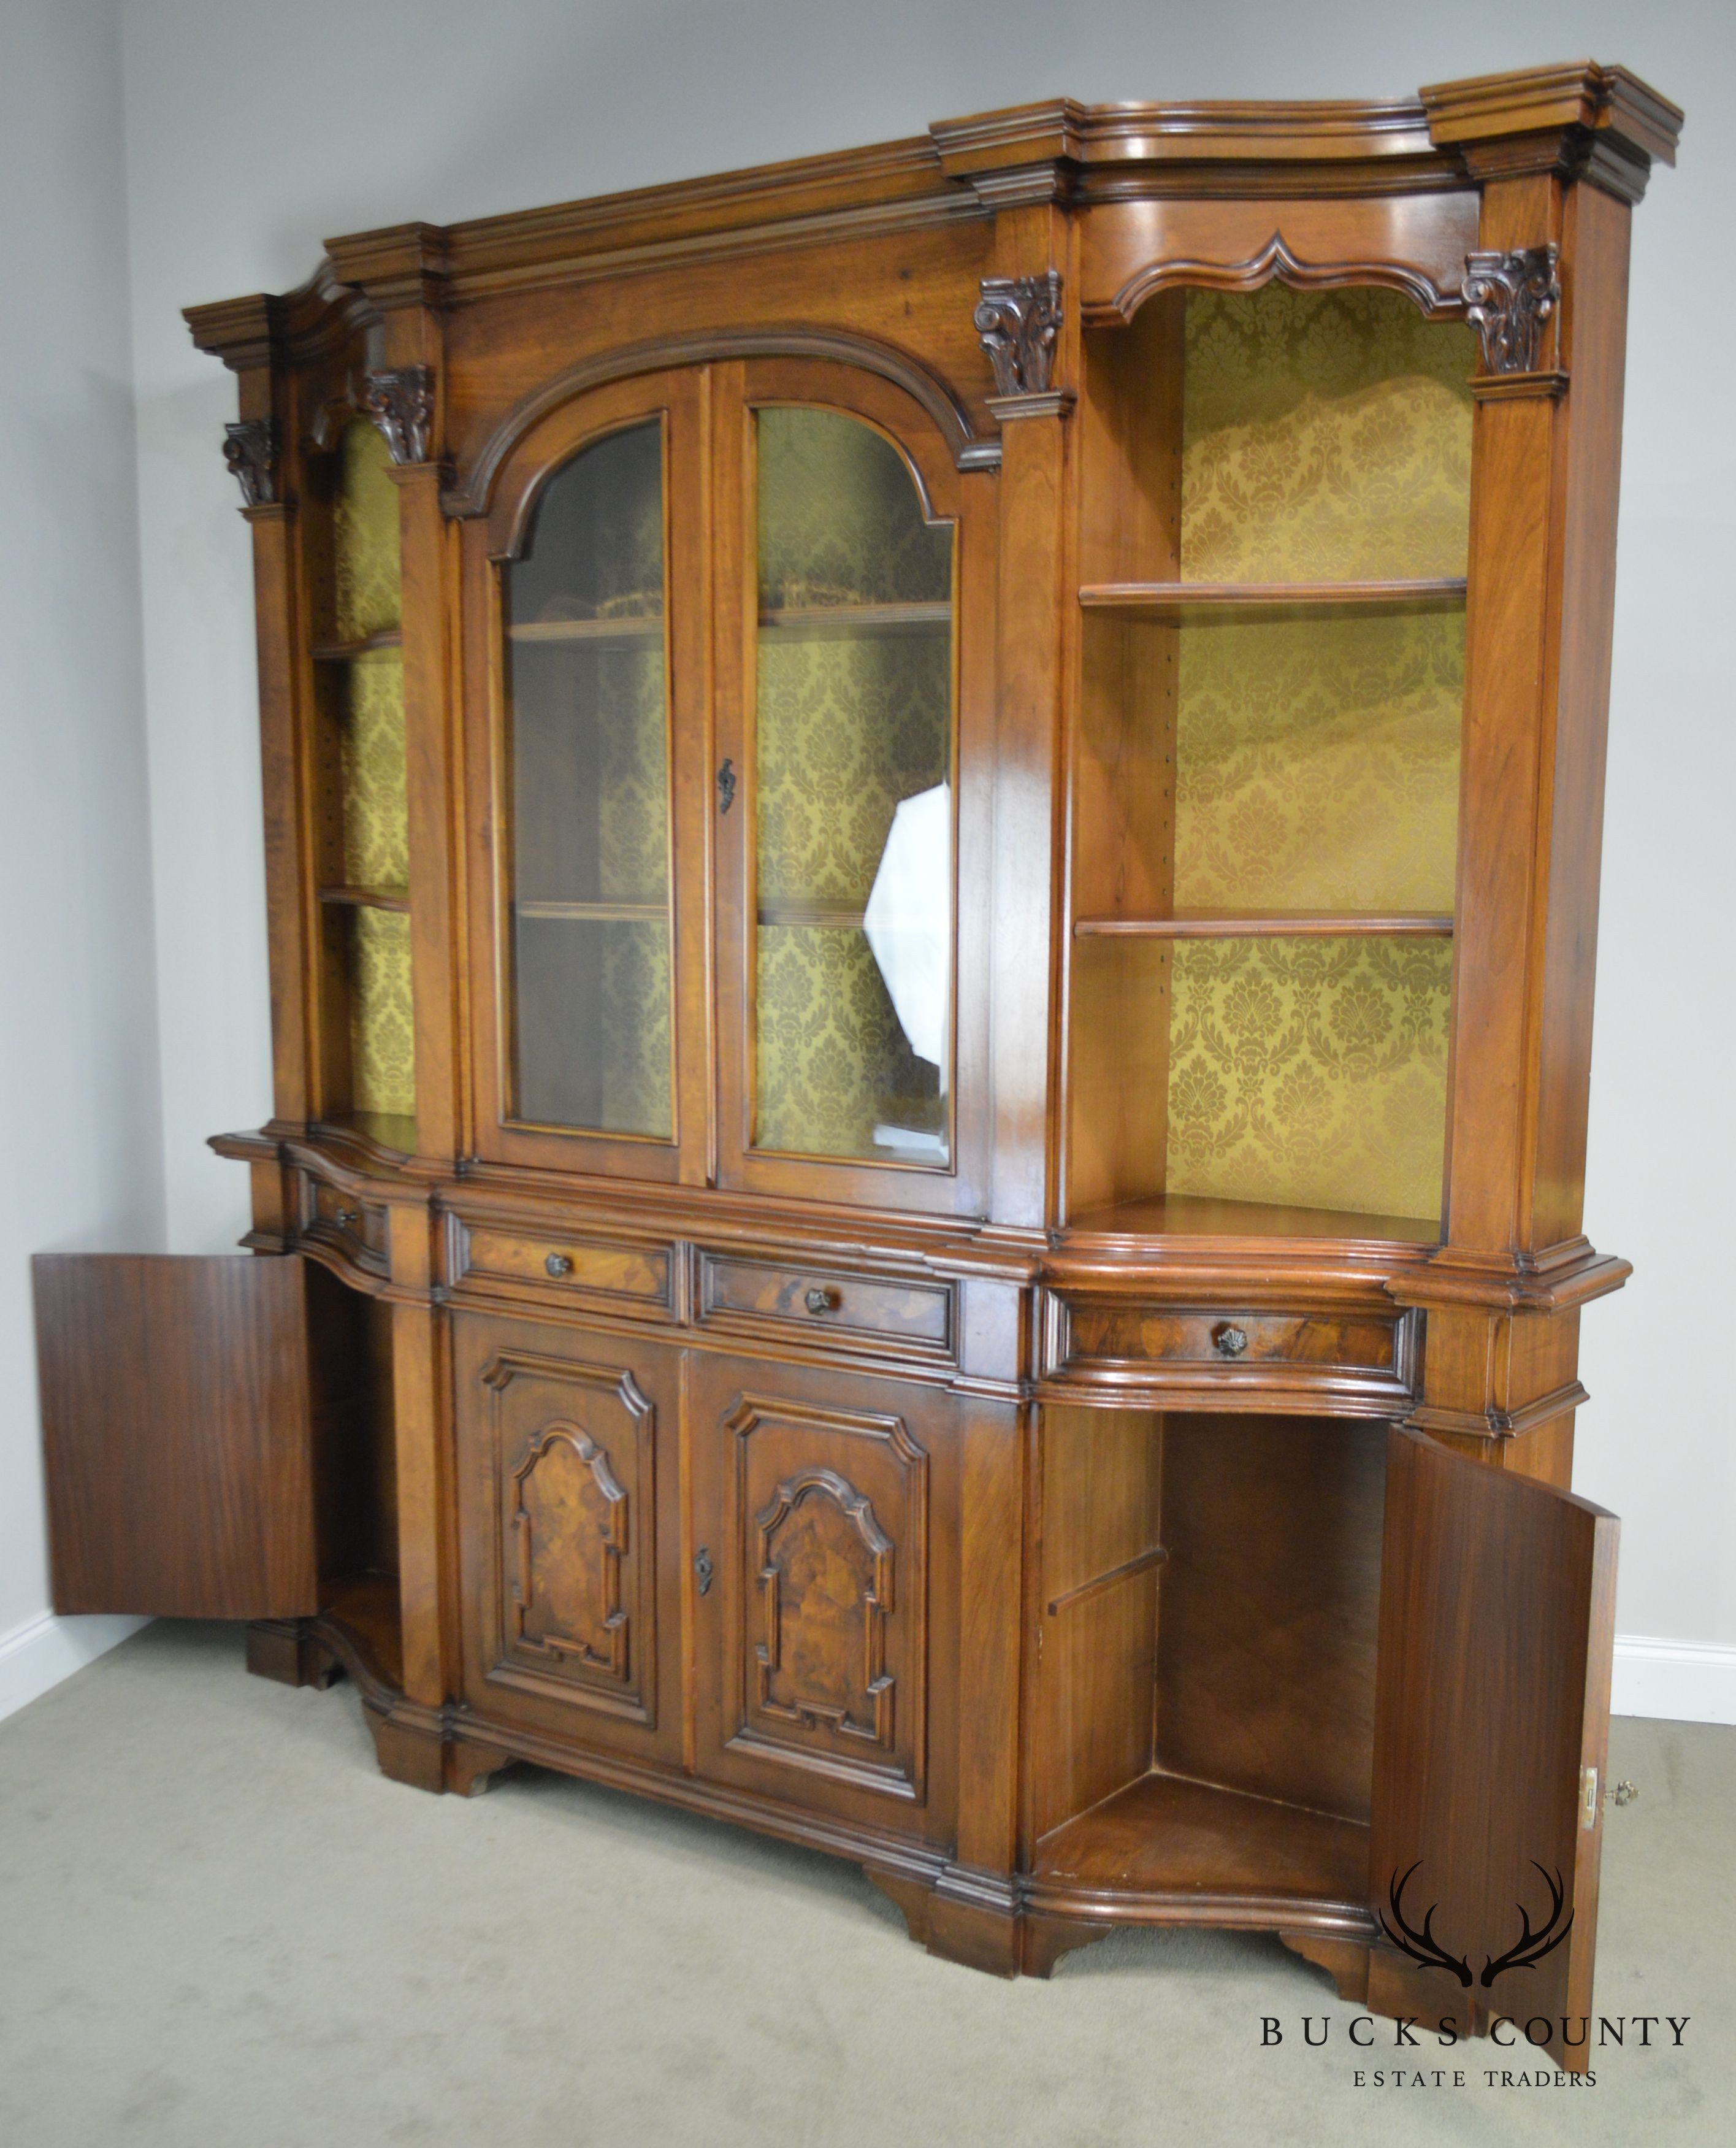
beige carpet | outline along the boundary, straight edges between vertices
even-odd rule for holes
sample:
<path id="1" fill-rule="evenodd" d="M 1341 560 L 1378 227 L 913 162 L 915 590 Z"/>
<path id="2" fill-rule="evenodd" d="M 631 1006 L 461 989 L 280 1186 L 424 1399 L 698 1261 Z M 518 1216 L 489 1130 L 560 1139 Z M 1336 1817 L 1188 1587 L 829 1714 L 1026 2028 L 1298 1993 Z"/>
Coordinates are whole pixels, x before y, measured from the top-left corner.
<path id="1" fill-rule="evenodd" d="M 0 1726 L 0 2140 L 8 2148 L 369 2148 L 393 2142 L 542 2148 L 544 2144 L 1041 2144 L 1470 2142 L 1735 2143 L 1736 1730 L 1619 1721 L 1611 1759 L 1642 1795 L 1608 1818 L 1598 2005 L 1605 2015 L 1691 2016 L 1679 2050 L 1660 2024 L 1650 2050 L 1606 2050 L 1588 2089 L 1483 2044 L 1407 2055 L 1412 2067 L 1462 2069 L 1465 2087 L 1355 2087 L 1353 2070 L 1392 2066 L 1389 2027 L 1375 2051 L 1352 2053 L 1344 2039 L 1352 2015 L 1320 1975 L 1261 1936 L 1126 1934 L 1067 1959 L 1052 1982 L 1003 1983 L 931 1959 L 908 1943 L 895 1910 L 849 1866 L 554 1776 L 519 1769 L 475 1802 L 417 1794 L 379 1776 L 354 1691 L 295 1692 L 245 1676 L 233 1629 L 158 1624 Z M 1302 2046 L 1302 2016 L 1332 2019 L 1327 2048 Z M 1489 2087 L 1491 2065 L 1543 2085 Z M 1284 2024 L 1283 2045 L 1262 2048 L 1263 2015 Z"/>

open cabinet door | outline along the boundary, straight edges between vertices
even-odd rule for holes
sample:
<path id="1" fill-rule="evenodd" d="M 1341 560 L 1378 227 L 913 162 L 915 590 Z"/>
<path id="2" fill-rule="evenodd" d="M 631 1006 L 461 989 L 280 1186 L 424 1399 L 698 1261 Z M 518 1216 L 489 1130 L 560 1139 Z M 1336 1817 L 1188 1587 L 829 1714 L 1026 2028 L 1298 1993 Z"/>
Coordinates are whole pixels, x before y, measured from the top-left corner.
<path id="1" fill-rule="evenodd" d="M 1547 2050 L 1565 2067 L 1583 2066 L 1591 2000 L 1612 1649 L 1617 1520 L 1586 1500 L 1460 1455 L 1419 1434 L 1395 1428 L 1389 1441 L 1376 1716 L 1371 1890 L 1387 1940 L 1371 1957 L 1370 2005 L 1383 2013 L 1452 2014 L 1461 2033 L 1503 2015 L 1516 2021 L 1514 2066 Z"/>
<path id="2" fill-rule="evenodd" d="M 54 1608 L 63 1614 L 123 1613 L 236 1619 L 314 1614 L 319 1606 L 306 1271 L 300 1257 L 42 1256 L 33 1262 Z"/>

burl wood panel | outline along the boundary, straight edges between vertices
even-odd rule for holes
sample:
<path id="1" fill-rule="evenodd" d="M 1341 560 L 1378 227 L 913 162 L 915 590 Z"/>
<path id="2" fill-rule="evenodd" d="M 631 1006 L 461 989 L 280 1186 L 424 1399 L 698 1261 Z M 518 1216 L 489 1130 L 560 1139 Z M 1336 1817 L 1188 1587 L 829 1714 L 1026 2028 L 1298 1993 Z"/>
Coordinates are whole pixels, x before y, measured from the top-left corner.
<path id="1" fill-rule="evenodd" d="M 956 1406 L 949 1397 L 898 1383 L 742 1361 L 695 1358 L 690 1373 L 694 1469 L 693 1526 L 711 1563 L 693 1603 L 698 1660 L 700 1772 L 885 1828 L 930 1829 L 943 1824 L 955 1764 L 952 1740 L 933 1736 L 953 1709 L 958 1511 Z"/>
<path id="2" fill-rule="evenodd" d="M 118 1613 L 237 1619 L 309 1615 L 319 1609 L 305 1266 L 299 1257 L 40 1255 L 33 1265 L 54 1608 L 62 1614 Z"/>
<path id="3" fill-rule="evenodd" d="M 1390 1370 L 1395 1363 L 1397 1320 L 1343 1315 L 1244 1312 L 1232 1308 L 1171 1309 L 1086 1302 L 1069 1306 L 1067 1365 L 1175 1360 L 1252 1363 L 1265 1361 Z"/>
<path id="4" fill-rule="evenodd" d="M 475 1711 L 582 1741 L 628 1742 L 634 1749 L 665 1751 L 679 1735 L 678 1709 L 664 1704 L 665 1657 L 660 1633 L 680 1634 L 678 1532 L 674 1513 L 678 1381 L 674 1355 L 650 1343 L 620 1342 L 562 1327 L 462 1314 L 455 1322 L 461 1554 L 464 1569 L 465 1691 Z"/>
<path id="5" fill-rule="evenodd" d="M 1379 1428 L 1329 1419 L 1177 1415 L 1166 1418 L 1162 1528 L 1168 1556 L 1160 1585 L 1156 1729 L 1158 1764 L 1172 1771 L 1366 1822 L 1370 1809 L 1385 1458 L 1385 1435 Z"/>
<path id="6" fill-rule="evenodd" d="M 1412 1432 L 1390 1431 L 1374 1783 L 1372 1883 L 1377 1908 L 1396 1922 L 1391 1893 L 1412 1874 L 1402 1896 L 1405 1925 L 1419 1930 L 1432 1905 L 1434 1939 L 1462 1967 L 1427 1973 L 1447 2010 L 1549 2017 L 1557 2025 L 1548 2047 L 1564 2067 L 1584 2061 L 1561 2042 L 1560 2021 L 1589 2013 L 1608 1709 L 1617 1522 L 1598 1507 L 1545 1484 L 1468 1460 Z M 1571 1915 L 1567 1938 L 1530 1962 L 1501 1963 L 1527 1930 L 1558 1935 Z M 1371 1976 L 1371 2003 L 1377 2005 L 1383 1961 L 1377 1950 Z M 1589 1799 L 1582 1771 L 1598 1771 Z"/>
<path id="7" fill-rule="evenodd" d="M 700 1317 L 715 1325 L 719 1314 L 741 1325 L 797 1326 L 804 1330 L 843 1331 L 946 1347 L 951 1337 L 951 1294 L 948 1287 L 881 1280 L 830 1269 L 783 1267 L 765 1263 L 701 1256 Z"/>

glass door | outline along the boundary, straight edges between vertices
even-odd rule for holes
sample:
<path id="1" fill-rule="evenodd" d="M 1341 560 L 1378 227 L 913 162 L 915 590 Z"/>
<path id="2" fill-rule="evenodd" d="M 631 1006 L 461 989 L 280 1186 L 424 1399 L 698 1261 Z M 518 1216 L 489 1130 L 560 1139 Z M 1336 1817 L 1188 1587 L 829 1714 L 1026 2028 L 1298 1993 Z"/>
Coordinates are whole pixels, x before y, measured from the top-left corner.
<path id="1" fill-rule="evenodd" d="M 703 933 L 705 826 L 691 803 L 683 837 L 677 801 L 685 768 L 693 796 L 704 765 L 702 653 L 709 595 L 699 545 L 700 376 L 670 374 L 605 389 L 563 406 L 531 430 L 504 462 L 487 521 L 472 540 L 488 548 L 474 575 L 490 592 L 494 756 L 484 780 L 494 800 L 484 958 L 474 967 L 490 999 L 479 1081 L 479 1150 L 503 1158 L 643 1178 L 704 1178 L 708 1135 Z"/>
<path id="2" fill-rule="evenodd" d="M 738 583 L 720 602 L 743 624 L 738 674 L 720 685 L 718 782 L 722 1000 L 720 1152 L 726 1181 L 896 1205 L 955 1206 L 958 1164 L 960 529 L 956 476 L 943 454 L 915 459 L 907 414 L 876 406 L 875 384 L 827 368 L 769 364 L 748 370 L 731 436 L 744 504 Z"/>

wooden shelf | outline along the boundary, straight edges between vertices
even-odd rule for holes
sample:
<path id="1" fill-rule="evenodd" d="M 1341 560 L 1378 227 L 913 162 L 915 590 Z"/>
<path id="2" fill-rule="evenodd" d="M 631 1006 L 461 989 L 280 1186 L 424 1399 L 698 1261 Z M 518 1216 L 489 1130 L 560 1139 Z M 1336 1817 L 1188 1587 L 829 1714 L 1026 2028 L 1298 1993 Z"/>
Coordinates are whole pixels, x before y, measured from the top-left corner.
<path id="1" fill-rule="evenodd" d="M 1367 1824 L 1227 1788 L 1153 1771 L 1042 1838 L 1036 1847 L 1036 1871 L 1039 1885 L 1097 1895 L 1252 1895 L 1361 1904 L 1367 1900 L 1370 1831 Z"/>
<path id="2" fill-rule="evenodd" d="M 336 664 L 347 663 L 380 653 L 401 651 L 403 642 L 402 629 L 387 629 L 357 640 L 314 645 L 309 652 L 314 662 Z"/>
<path id="3" fill-rule="evenodd" d="M 662 640 L 665 625 L 664 615 L 660 613 L 618 617 L 535 621 L 512 625 L 507 634 L 512 642 L 524 644 L 633 644 Z"/>
<path id="4" fill-rule="evenodd" d="M 1452 914 L 1409 912 L 1192 912 L 1184 911 L 1167 918 L 1083 917 L 1076 921 L 1073 931 L 1077 938 L 1121 937 L 1164 939 L 1372 936 L 1452 937 L 1455 926 Z"/>
<path id="5" fill-rule="evenodd" d="M 339 885 L 322 887 L 318 891 L 318 899 L 323 906 L 363 907 L 407 914 L 410 909 L 409 890 L 405 886 Z"/>
<path id="6" fill-rule="evenodd" d="M 417 1125 L 414 1114 L 391 1114 L 354 1110 L 334 1113 L 313 1123 L 312 1132 L 328 1127 L 338 1133 L 355 1135 L 394 1158 L 407 1160 L 417 1153 Z"/>
<path id="7" fill-rule="evenodd" d="M 1185 582 L 1121 583 L 1085 585 L 1079 591 L 1081 605 L 1087 610 L 1149 620 L 1278 620 L 1314 616 L 1373 615 L 1395 613 L 1451 611 L 1464 605 L 1467 585 L 1463 577 L 1313 584 L 1192 584 Z"/>
<path id="8" fill-rule="evenodd" d="M 1069 1220 L 1068 1235 L 1147 1240 L 1168 1237 L 1247 1241 L 1262 1239 L 1327 1239 L 1351 1243 L 1437 1245 L 1442 1235 L 1439 1220 L 1350 1211 L 1321 1209 L 1189 1195 L 1161 1195 L 1079 1212 Z"/>
<path id="9" fill-rule="evenodd" d="M 866 633 L 886 635 L 942 630 L 950 628 L 953 609 L 948 601 L 899 604 L 869 604 L 824 607 L 776 609 L 763 611 L 759 617 L 761 630 L 797 639 L 846 639 Z"/>
<path id="10" fill-rule="evenodd" d="M 862 906 L 840 902 L 772 902 L 760 905 L 757 911 L 757 923 L 761 926 L 820 929 L 860 930 L 865 913 Z"/>
<path id="11" fill-rule="evenodd" d="M 547 921 L 615 922 L 630 921 L 666 921 L 670 913 L 667 901 L 554 901 L 521 900 L 514 904 L 515 913 L 519 918 Z"/>

